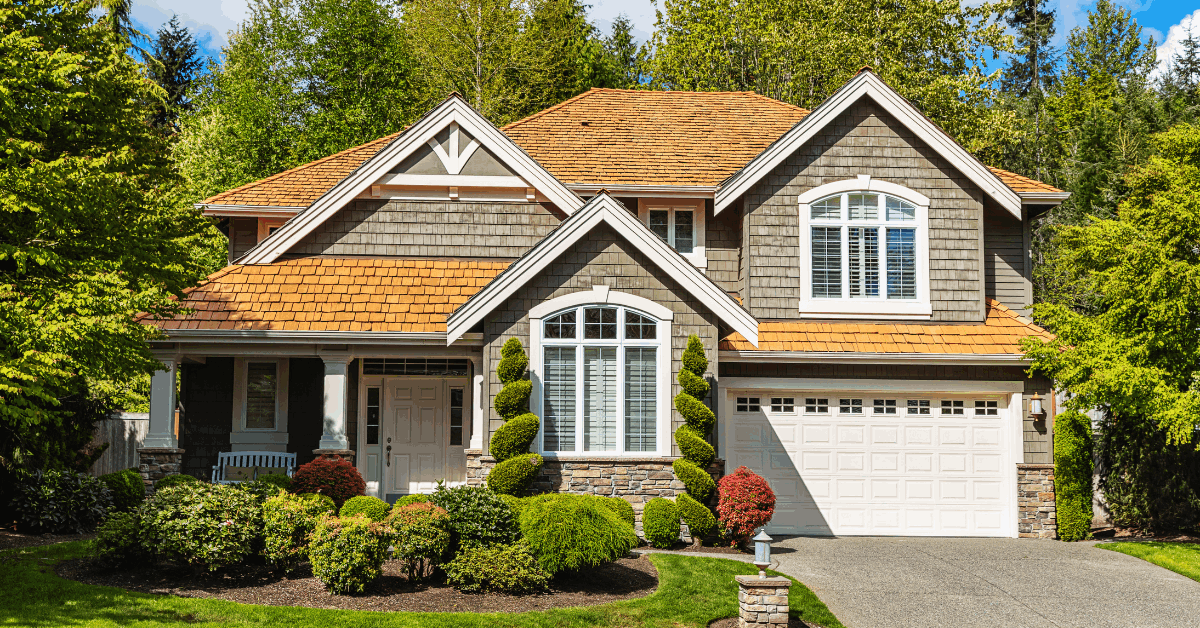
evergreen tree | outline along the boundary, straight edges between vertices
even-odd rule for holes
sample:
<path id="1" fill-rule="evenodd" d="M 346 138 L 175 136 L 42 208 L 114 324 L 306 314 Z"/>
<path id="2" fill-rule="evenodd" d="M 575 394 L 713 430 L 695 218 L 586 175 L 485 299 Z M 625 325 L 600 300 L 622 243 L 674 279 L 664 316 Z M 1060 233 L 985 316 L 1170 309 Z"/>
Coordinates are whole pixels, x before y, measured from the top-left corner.
<path id="1" fill-rule="evenodd" d="M 1046 9 L 1047 0 L 1015 0 L 1006 14 L 1006 22 L 1016 33 L 1017 53 L 1010 57 L 1002 81 L 1002 91 L 1023 96 L 1034 94 L 1040 97 L 1055 80 L 1057 60 L 1056 53 L 1050 43 L 1055 33 L 1055 11 Z"/>
<path id="2" fill-rule="evenodd" d="M 1169 61 L 1169 65 L 1161 81 L 1160 89 L 1166 114 L 1172 123 L 1183 122 L 1190 122 L 1200 119 L 1200 36 L 1193 32 L 1192 26 L 1189 22 L 1187 39 L 1182 42 L 1182 49 Z"/>
<path id="3" fill-rule="evenodd" d="M 103 10 L 103 14 L 100 20 L 101 24 L 114 34 L 130 43 L 131 45 L 147 39 L 146 35 L 140 32 L 132 23 L 132 0 L 101 0 L 97 3 Z"/>
<path id="4" fill-rule="evenodd" d="M 632 34 L 633 24 L 625 14 L 621 14 L 614 20 L 610 34 L 604 41 L 604 47 L 615 87 L 627 89 L 640 88 L 648 79 L 648 67 L 650 52 L 648 44 L 638 45 Z"/>
<path id="5" fill-rule="evenodd" d="M 157 31 L 149 53 L 143 53 L 150 78 L 166 92 L 165 101 L 157 106 L 151 121 L 155 127 L 176 133 L 179 116 L 195 108 L 189 96 L 193 82 L 204 65 L 198 56 L 198 45 L 189 30 L 179 24 L 178 15 L 173 15 L 170 21 Z"/>
<path id="6" fill-rule="evenodd" d="M 527 115 L 558 103 L 594 87 L 612 87 L 617 83 L 611 64 L 607 63 L 604 46 L 597 30 L 587 17 L 588 6 L 577 0 L 542 0 L 531 5 L 523 36 L 529 39 L 528 48 L 540 52 L 535 71 L 524 73 L 521 78 L 529 84 L 531 95 L 528 111 L 521 113 Z"/>

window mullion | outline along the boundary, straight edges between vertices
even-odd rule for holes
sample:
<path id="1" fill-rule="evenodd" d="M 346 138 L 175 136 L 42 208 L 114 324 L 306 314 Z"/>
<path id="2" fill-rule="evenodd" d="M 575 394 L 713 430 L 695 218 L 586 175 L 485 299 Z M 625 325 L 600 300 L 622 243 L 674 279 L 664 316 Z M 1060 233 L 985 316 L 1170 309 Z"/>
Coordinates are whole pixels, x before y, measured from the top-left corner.
<path id="1" fill-rule="evenodd" d="M 616 442 L 613 451 L 619 454 L 625 453 L 624 441 L 625 435 L 625 390 L 626 386 L 625 377 L 625 348 L 622 343 L 617 349 L 616 355 L 615 376 L 617 388 L 617 399 L 615 417 L 617 423 L 615 433 Z"/>

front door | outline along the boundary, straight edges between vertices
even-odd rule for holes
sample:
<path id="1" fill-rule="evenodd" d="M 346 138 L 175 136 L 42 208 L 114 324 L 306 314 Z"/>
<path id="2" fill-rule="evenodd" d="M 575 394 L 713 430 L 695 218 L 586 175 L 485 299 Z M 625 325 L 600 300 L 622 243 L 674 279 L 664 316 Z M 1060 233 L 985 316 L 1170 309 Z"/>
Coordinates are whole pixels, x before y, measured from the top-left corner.
<path id="1" fill-rule="evenodd" d="M 384 420 L 382 445 L 384 450 L 384 494 L 401 494 L 424 493 L 432 491 L 438 481 L 445 478 L 446 427 L 444 417 L 445 380 L 431 380 L 400 378 L 388 378 L 386 384 L 388 417 Z"/>

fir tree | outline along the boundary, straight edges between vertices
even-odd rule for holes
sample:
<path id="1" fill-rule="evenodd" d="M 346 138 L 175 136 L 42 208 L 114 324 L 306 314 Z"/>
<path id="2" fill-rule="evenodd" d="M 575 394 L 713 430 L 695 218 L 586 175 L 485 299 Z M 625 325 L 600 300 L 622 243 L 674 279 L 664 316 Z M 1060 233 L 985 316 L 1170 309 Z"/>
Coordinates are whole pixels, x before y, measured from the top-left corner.
<path id="1" fill-rule="evenodd" d="M 1057 61 L 1056 50 L 1049 44 L 1055 33 L 1055 10 L 1046 10 L 1046 0 L 1015 0 L 1005 17 L 1007 23 L 1016 33 L 1016 43 L 1020 51 L 1011 57 L 1005 70 L 1002 86 L 1003 91 L 1025 96 L 1032 93 L 1040 95 L 1054 83 Z"/>
<path id="2" fill-rule="evenodd" d="M 648 46 L 644 44 L 639 46 L 632 36 L 633 24 L 626 14 L 621 14 L 613 22 L 610 34 L 604 41 L 604 48 L 614 81 L 615 88 L 634 89 L 642 85 L 647 76 L 647 65 L 650 56 Z"/>
<path id="3" fill-rule="evenodd" d="M 182 113 L 190 112 L 193 108 L 189 92 L 203 65 L 198 55 L 198 45 L 190 31 L 179 24 L 178 15 L 173 15 L 170 21 L 158 30 L 150 52 L 143 54 L 149 75 L 166 93 L 165 102 L 156 107 L 151 122 L 156 128 L 165 129 L 170 133 L 176 132 L 178 119 Z"/>

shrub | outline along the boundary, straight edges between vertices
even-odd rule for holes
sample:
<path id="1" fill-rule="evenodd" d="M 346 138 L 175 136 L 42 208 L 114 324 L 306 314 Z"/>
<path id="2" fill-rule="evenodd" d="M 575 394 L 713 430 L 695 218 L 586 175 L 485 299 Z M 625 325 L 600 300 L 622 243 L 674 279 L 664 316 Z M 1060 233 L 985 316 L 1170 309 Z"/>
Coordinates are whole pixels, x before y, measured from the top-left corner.
<path id="1" fill-rule="evenodd" d="M 643 509 L 643 533 L 648 543 L 655 548 L 671 548 L 680 538 L 680 516 L 679 511 L 675 503 L 662 497 L 650 500 Z"/>
<path id="2" fill-rule="evenodd" d="M 717 521 L 711 510 L 706 506 L 696 501 L 689 495 L 685 493 L 678 496 L 676 503 L 681 519 L 688 525 L 689 532 L 697 544 L 702 538 L 714 535 L 717 529 Z"/>
<path id="3" fill-rule="evenodd" d="M 101 564 L 110 567 L 125 567 L 143 562 L 148 557 L 142 546 L 139 532 L 140 528 L 140 516 L 137 512 L 117 511 L 109 514 L 96 530 L 96 538 L 93 544 L 94 555 Z"/>
<path id="4" fill-rule="evenodd" d="M 126 512 L 132 510 L 142 503 L 146 495 L 146 488 L 143 479 L 138 471 L 134 469 L 127 469 L 103 475 L 99 478 L 108 488 L 112 496 L 113 508 L 118 511 Z"/>
<path id="5" fill-rule="evenodd" d="M 294 493 L 318 493 L 330 496 L 339 508 L 349 499 L 365 493 L 365 482 L 356 468 L 348 462 L 339 458 L 319 458 L 299 467 L 293 475 L 290 490 Z"/>
<path id="6" fill-rule="evenodd" d="M 685 420 L 687 425 L 699 433 L 706 435 L 710 433 L 716 422 L 715 414 L 700 400 L 690 396 L 685 392 L 680 392 L 674 399 L 675 405 Z"/>
<path id="7" fill-rule="evenodd" d="M 722 535 L 738 546 L 744 544 L 754 533 L 756 529 L 767 524 L 773 516 L 776 497 L 765 480 L 742 465 L 733 473 L 722 478 L 719 487 L 718 520 Z"/>
<path id="8" fill-rule="evenodd" d="M 325 517 L 317 522 L 309 546 L 309 555 L 313 573 L 331 593 L 340 595 L 361 593 L 382 574 L 382 564 L 386 559 L 390 535 L 383 524 L 371 522 L 365 515 L 347 518 Z"/>
<path id="9" fill-rule="evenodd" d="M 537 476 L 543 464 L 543 458 L 537 454 L 524 454 L 510 458 L 499 463 L 488 474 L 486 480 L 488 487 L 498 494 L 517 495 L 525 491 Z"/>
<path id="10" fill-rule="evenodd" d="M 285 490 L 273 483 L 254 480 L 231 484 L 229 486 L 235 487 L 249 494 L 261 504 L 268 499 L 273 497 Z"/>
<path id="11" fill-rule="evenodd" d="M 425 494 L 411 494 L 406 496 L 405 496 L 398 499 L 393 506 L 393 509 L 397 509 L 415 503 L 425 503 L 430 501 L 430 496 Z"/>
<path id="12" fill-rule="evenodd" d="M 540 427 L 540 422 L 537 416 L 531 413 L 523 413 L 509 420 L 493 434 L 489 444 L 489 451 L 498 462 L 502 462 L 519 455 L 528 453 L 529 446 L 535 438 Z"/>
<path id="13" fill-rule="evenodd" d="M 459 546 L 475 543 L 485 545 L 513 543 L 516 539 L 517 525 L 513 518 L 512 511 L 502 498 L 487 487 L 476 487 L 462 486 L 449 488 L 439 485 L 432 496 L 432 503 L 446 510 L 448 514 L 448 525 L 454 537 L 453 542 Z"/>
<path id="14" fill-rule="evenodd" d="M 387 516 L 392 507 L 386 502 L 374 496 L 356 496 L 346 501 L 342 506 L 339 512 L 340 516 L 345 517 L 354 516 L 360 514 L 365 515 L 373 521 L 378 522 L 383 521 Z"/>
<path id="15" fill-rule="evenodd" d="M 519 523 L 521 514 L 532 498 L 524 497 L 518 497 L 501 493 L 500 497 L 508 506 L 512 512 L 514 521 Z"/>
<path id="16" fill-rule="evenodd" d="M 261 508 L 253 495 L 234 486 L 216 484 L 194 483 L 157 490 L 141 508 L 143 545 L 157 556 L 213 571 L 240 563 L 251 554 L 262 537 L 262 521 Z"/>
<path id="17" fill-rule="evenodd" d="M 291 478 L 284 474 L 263 474 L 256 477 L 255 482 L 274 486 L 284 490 L 289 490 L 291 485 Z"/>
<path id="18" fill-rule="evenodd" d="M 113 501 L 109 488 L 97 478 L 74 472 L 53 470 L 39 471 L 19 479 L 11 489 L 13 496 L 9 505 L 11 514 L 15 514 L 19 529 L 28 533 L 83 533 L 92 531 L 112 507 Z"/>
<path id="19" fill-rule="evenodd" d="M 711 498 L 716 488 L 716 484 L 709 473 L 690 460 L 683 458 L 678 458 L 673 462 L 672 467 L 675 474 L 686 487 L 688 492 L 699 502 L 706 502 Z"/>
<path id="20" fill-rule="evenodd" d="M 619 497 L 609 497 L 597 496 L 597 498 L 603 506 L 610 510 L 625 522 L 632 528 L 635 526 L 635 514 L 632 505 L 627 501 Z"/>
<path id="21" fill-rule="evenodd" d="M 461 591 L 470 593 L 479 592 L 500 592 L 512 594 L 525 594 L 547 591 L 550 577 L 542 568 L 526 541 L 522 540 L 514 544 L 486 546 L 473 545 L 463 548 L 453 560 L 446 566 L 447 582 Z"/>
<path id="22" fill-rule="evenodd" d="M 1091 425 L 1089 417 L 1078 411 L 1068 411 L 1054 417 L 1054 482 L 1058 539 L 1066 541 L 1075 541 L 1089 538 L 1093 513 L 1093 459 Z"/>
<path id="23" fill-rule="evenodd" d="M 521 533 L 530 546 L 543 570 L 552 575 L 564 571 L 572 571 L 613 561 L 628 554 L 638 543 L 637 535 L 619 516 L 588 496 L 561 495 L 552 499 L 532 500 L 522 514 L 520 523 Z"/>
<path id="24" fill-rule="evenodd" d="M 396 557 L 405 561 L 408 578 L 412 582 L 419 581 L 429 575 L 437 565 L 441 564 L 450 544 L 450 536 L 447 511 L 431 503 L 422 502 L 412 504 L 393 510 L 386 520 L 392 531 Z"/>
<path id="25" fill-rule="evenodd" d="M 190 475 L 182 474 L 176 474 L 167 476 L 154 482 L 154 490 L 156 491 L 175 486 L 187 484 L 203 484 L 206 483 Z"/>
<path id="26" fill-rule="evenodd" d="M 280 491 L 276 496 L 266 499 L 262 507 L 264 527 L 264 554 L 268 561 L 285 572 L 289 572 L 308 556 L 308 538 L 321 517 L 334 514 L 335 508 L 332 499 L 327 496 L 314 494 L 295 495 Z"/>
<path id="27" fill-rule="evenodd" d="M 702 470 L 708 467 L 715 458 L 715 448 L 689 426 L 683 425 L 675 431 L 675 440 L 679 447 L 683 457 L 692 462 Z"/>

